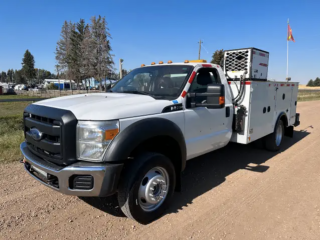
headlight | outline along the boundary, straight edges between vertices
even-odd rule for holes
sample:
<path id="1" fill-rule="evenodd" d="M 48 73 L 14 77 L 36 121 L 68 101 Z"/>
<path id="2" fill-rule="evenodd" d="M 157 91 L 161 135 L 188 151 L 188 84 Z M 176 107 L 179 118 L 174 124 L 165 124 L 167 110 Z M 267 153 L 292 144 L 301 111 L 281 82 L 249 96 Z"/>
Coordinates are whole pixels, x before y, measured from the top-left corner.
<path id="1" fill-rule="evenodd" d="M 118 134 L 119 130 L 119 121 L 79 121 L 77 127 L 77 157 L 79 160 L 96 161 L 101 161 L 106 150 L 108 146 L 114 137 Z"/>

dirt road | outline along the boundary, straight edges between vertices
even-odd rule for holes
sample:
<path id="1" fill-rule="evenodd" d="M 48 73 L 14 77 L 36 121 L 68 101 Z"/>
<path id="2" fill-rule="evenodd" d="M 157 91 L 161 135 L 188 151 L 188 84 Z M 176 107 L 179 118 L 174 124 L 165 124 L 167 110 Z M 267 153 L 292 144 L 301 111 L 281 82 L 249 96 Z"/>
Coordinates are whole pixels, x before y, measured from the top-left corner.
<path id="1" fill-rule="evenodd" d="M 273 153 L 247 146 L 231 144 L 225 148 L 188 162 L 186 171 L 183 176 L 183 192 L 175 194 L 173 205 L 162 218 L 146 226 L 120 216 L 110 201 L 100 202 L 91 202 L 86 199 L 81 199 L 60 194 L 45 187 L 33 180 L 25 173 L 21 164 L 9 164 L 0 166 L 0 239 L 147 239 L 286 239 L 320 239 L 320 105 L 320 101 L 299 103 L 298 110 L 301 114 L 301 125 L 297 128 L 293 139 L 286 138 L 281 152 Z"/>

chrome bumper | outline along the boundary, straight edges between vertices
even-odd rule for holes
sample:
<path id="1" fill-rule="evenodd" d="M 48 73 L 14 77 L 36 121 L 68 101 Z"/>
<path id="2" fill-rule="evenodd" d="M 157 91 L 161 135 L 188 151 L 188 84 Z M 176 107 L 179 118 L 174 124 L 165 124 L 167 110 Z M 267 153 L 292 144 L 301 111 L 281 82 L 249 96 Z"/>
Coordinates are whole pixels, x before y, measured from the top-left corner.
<path id="1" fill-rule="evenodd" d="M 70 195 L 81 196 L 104 197 L 112 194 L 116 192 L 119 179 L 123 165 L 123 164 L 92 163 L 86 162 L 78 162 L 63 168 L 46 162 L 32 153 L 28 148 L 26 143 L 24 142 L 20 145 L 20 149 L 24 157 L 24 165 L 25 169 L 32 177 L 46 186 L 64 194 Z M 90 190 L 76 189 L 70 189 L 70 180 L 75 176 L 80 176 L 84 175 L 93 177 L 93 186 Z M 54 186 L 44 179 L 38 176 L 42 174 L 35 174 L 37 168 L 54 177 L 58 178 L 58 185 Z M 34 166 L 36 168 L 32 170 Z"/>

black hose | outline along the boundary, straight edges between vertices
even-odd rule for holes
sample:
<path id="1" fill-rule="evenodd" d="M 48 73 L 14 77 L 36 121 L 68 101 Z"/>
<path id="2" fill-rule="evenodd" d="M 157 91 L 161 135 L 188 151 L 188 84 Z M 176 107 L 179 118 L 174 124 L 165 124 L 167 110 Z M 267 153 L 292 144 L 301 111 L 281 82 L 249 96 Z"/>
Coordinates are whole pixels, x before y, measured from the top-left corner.
<path id="1" fill-rule="evenodd" d="M 244 87 L 245 83 L 244 78 L 243 81 L 240 77 L 240 91 L 237 97 L 234 101 L 235 105 L 238 105 L 239 99 L 240 101 L 244 92 L 245 86 Z"/>
<path id="2" fill-rule="evenodd" d="M 236 102 L 236 104 L 237 106 L 239 102 L 242 98 L 245 90 L 245 82 L 247 81 L 243 80 L 242 79 L 241 85 L 242 87 L 240 91 L 240 95 L 235 102 Z"/>
<path id="3" fill-rule="evenodd" d="M 230 78 L 226 70 L 227 81 L 229 81 L 229 80 L 233 82 L 234 82 L 234 83 L 236 86 L 238 93 L 238 95 L 231 100 L 233 101 L 239 96 L 240 92 L 238 85 L 235 83 L 234 79 Z"/>

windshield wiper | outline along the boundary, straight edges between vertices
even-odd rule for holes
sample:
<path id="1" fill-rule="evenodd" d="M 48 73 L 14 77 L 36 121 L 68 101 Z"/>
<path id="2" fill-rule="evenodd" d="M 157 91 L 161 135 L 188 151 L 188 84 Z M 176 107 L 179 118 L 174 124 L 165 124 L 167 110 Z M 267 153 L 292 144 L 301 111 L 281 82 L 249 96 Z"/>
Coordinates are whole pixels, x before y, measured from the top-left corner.
<path id="1" fill-rule="evenodd" d="M 130 90 L 132 91 L 123 91 L 123 93 L 127 93 L 138 94 L 147 95 L 151 95 L 149 93 L 142 91 L 134 90 Z"/>

